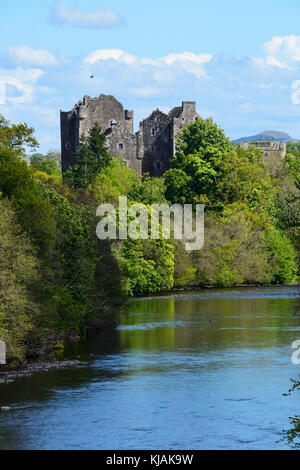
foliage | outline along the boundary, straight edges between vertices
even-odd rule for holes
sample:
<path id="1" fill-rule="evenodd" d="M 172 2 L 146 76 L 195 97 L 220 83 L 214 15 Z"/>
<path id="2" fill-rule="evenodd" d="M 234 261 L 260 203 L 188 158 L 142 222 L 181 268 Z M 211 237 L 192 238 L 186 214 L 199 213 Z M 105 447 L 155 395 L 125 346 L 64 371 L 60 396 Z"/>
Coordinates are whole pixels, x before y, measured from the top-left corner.
<path id="1" fill-rule="evenodd" d="M 111 157 L 108 152 L 106 145 L 105 146 L 106 139 L 105 135 L 101 132 L 101 127 L 96 123 L 89 131 L 88 136 L 81 136 L 77 151 L 74 155 L 75 164 L 65 173 L 69 183 L 73 188 L 86 188 L 95 181 L 97 174 L 110 163 Z"/>
<path id="2" fill-rule="evenodd" d="M 124 161 L 117 158 L 112 158 L 108 165 L 104 167 L 100 173 L 98 173 L 93 184 L 91 189 L 93 196 L 98 203 L 119 203 L 119 196 L 128 196 L 132 187 L 140 184 L 139 179 L 135 172 L 128 168 Z"/>
<path id="3" fill-rule="evenodd" d="M 297 278 L 297 267 L 295 263 L 295 252 L 291 242 L 285 234 L 279 230 L 274 229 L 264 233 L 264 244 L 268 254 L 268 267 L 269 277 L 268 281 L 272 283 L 288 283 L 292 284 L 296 282 Z"/>
<path id="4" fill-rule="evenodd" d="M 36 280 L 38 267 L 39 266 L 35 250 L 27 235 L 26 235 L 17 221 L 16 212 L 11 203 L 0 197 L 0 338 L 6 343 L 7 349 L 7 357 L 8 361 L 24 361 L 25 357 L 25 342 L 28 332 L 34 327 L 32 322 L 34 314 L 38 314 L 38 308 L 31 298 L 29 292 L 32 285 Z"/>
<path id="5" fill-rule="evenodd" d="M 34 153 L 29 167 L 24 160 L 26 147 L 36 148 L 37 144 L 32 129 L 25 124 L 12 125 L 0 116 L 0 267 L 0 336 L 8 343 L 10 360 L 23 361 L 28 353 L 49 343 L 53 337 L 80 335 L 87 328 L 101 328 L 114 325 L 127 296 L 144 295 L 178 287 L 213 285 L 227 287 L 240 284 L 281 283 L 296 283 L 300 261 L 300 149 L 298 144 L 291 145 L 285 161 L 275 157 L 265 160 L 261 151 L 250 146 L 247 150 L 233 146 L 222 130 L 210 120 L 199 119 L 183 128 L 177 137 L 177 154 L 163 178 L 139 177 L 123 161 L 108 154 L 101 128 L 96 124 L 86 137 L 82 137 L 75 158 L 76 162 L 62 181 L 59 165 L 59 152 L 49 151 L 47 155 Z M 158 239 L 97 240 L 95 231 L 97 206 L 102 203 L 118 204 L 120 196 L 128 196 L 128 207 L 137 202 L 145 205 L 149 214 L 149 204 L 205 204 L 205 244 L 203 250 L 186 252 L 185 241 Z M 127 227 L 133 218 L 127 217 Z"/>
<path id="6" fill-rule="evenodd" d="M 127 294 L 131 296 L 136 295 L 143 295 L 158 292 L 162 290 L 169 290 L 173 287 L 174 279 L 173 275 L 174 271 L 174 263 L 173 248 L 171 244 L 164 240 L 140 240 L 134 241 L 129 239 L 122 242 L 116 243 L 113 249 L 120 264 Z"/>
<path id="7" fill-rule="evenodd" d="M 17 152 L 24 157 L 25 153 L 25 148 L 28 147 L 31 149 L 34 149 L 38 147 L 38 143 L 34 136 L 33 137 L 34 131 L 33 127 L 28 127 L 26 123 L 12 124 L 8 121 L 0 114 L 0 149 L 11 149 Z"/>
<path id="8" fill-rule="evenodd" d="M 42 199 L 33 177 L 26 163 L 18 158 L 12 151 L 4 150 L 0 152 L 0 190 L 4 196 L 11 200 L 17 209 L 18 221 L 39 249 L 43 253 L 50 249 L 54 241 L 55 224 L 53 220 L 51 208 L 49 204 Z"/>
<path id="9" fill-rule="evenodd" d="M 61 179 L 61 170 L 56 161 L 56 160 L 49 158 L 48 157 L 41 154 L 35 154 L 31 156 L 30 161 L 31 162 L 30 167 L 33 172 L 37 172 L 38 171 L 46 173 L 46 174 L 55 176 Z"/>
<path id="10" fill-rule="evenodd" d="M 163 178 L 159 178 L 147 176 L 144 176 L 142 180 L 140 179 L 133 184 L 128 194 L 128 198 L 132 201 L 137 201 L 144 204 L 163 204 L 167 202 L 165 198 L 165 186 Z"/>

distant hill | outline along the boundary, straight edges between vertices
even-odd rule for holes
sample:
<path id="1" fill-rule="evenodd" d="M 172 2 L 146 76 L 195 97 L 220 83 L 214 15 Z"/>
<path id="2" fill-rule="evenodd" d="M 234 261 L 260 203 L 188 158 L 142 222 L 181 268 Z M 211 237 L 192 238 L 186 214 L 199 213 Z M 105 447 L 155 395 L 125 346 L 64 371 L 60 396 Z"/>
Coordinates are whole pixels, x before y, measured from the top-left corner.
<path id="1" fill-rule="evenodd" d="M 239 142 L 264 140 L 280 142 L 297 142 L 298 140 L 293 138 L 288 134 L 287 133 L 273 130 L 268 130 L 252 136 L 244 137 L 234 140 L 233 143 L 239 143 Z"/>

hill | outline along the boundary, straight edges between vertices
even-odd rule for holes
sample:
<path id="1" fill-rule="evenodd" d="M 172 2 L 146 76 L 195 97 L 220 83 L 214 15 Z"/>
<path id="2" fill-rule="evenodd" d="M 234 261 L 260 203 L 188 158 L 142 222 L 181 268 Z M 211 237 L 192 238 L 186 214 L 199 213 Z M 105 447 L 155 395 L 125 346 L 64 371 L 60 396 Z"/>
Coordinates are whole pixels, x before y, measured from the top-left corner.
<path id="1" fill-rule="evenodd" d="M 280 142 L 297 142 L 298 140 L 291 137 L 288 133 L 272 130 L 267 130 L 252 136 L 244 137 L 238 138 L 240 139 L 233 140 L 233 143 L 237 143 L 241 142 L 259 140 L 264 140 Z"/>

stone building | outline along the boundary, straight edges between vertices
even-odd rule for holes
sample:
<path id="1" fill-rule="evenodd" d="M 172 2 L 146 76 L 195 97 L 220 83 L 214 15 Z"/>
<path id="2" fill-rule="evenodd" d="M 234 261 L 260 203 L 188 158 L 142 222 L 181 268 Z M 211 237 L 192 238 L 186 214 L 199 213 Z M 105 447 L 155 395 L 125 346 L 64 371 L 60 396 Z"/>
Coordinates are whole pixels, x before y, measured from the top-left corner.
<path id="1" fill-rule="evenodd" d="M 259 141 L 254 141 L 244 142 L 237 144 L 241 147 L 245 149 L 249 148 L 249 146 L 252 146 L 263 150 L 265 158 L 269 158 L 273 156 L 277 156 L 280 154 L 281 158 L 285 158 L 286 154 L 286 143 L 282 142 L 271 141 L 263 140 L 257 140 Z"/>
<path id="2" fill-rule="evenodd" d="M 62 169 L 65 173 L 74 162 L 73 154 L 76 150 L 81 135 L 87 135 L 90 128 L 97 122 L 106 136 L 108 149 L 111 155 L 122 157 L 130 168 L 139 174 L 148 173 L 152 176 L 161 176 L 170 166 L 170 158 L 175 157 L 175 137 L 178 131 L 185 125 L 200 117 L 196 111 L 196 105 L 194 101 L 183 102 L 182 106 L 173 108 L 167 115 L 158 109 L 140 123 L 139 131 L 135 133 L 133 124 L 134 112 L 124 109 L 121 103 L 114 97 L 110 95 L 101 95 L 97 98 L 91 98 L 87 96 L 77 103 L 71 111 L 61 111 L 61 139 Z"/>

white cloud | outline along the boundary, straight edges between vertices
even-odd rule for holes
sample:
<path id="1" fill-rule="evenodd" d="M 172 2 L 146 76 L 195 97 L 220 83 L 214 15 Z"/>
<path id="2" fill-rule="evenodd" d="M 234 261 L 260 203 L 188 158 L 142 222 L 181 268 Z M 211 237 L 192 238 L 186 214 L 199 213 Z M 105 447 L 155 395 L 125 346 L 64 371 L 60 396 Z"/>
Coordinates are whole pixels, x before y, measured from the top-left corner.
<path id="1" fill-rule="evenodd" d="M 182 62 L 180 63 L 189 62 L 193 62 L 197 64 L 201 64 L 209 62 L 212 60 L 212 55 L 210 54 L 203 53 L 198 55 L 188 52 L 183 52 L 185 53 L 180 53 L 176 54 L 176 53 L 169 54 L 161 59 L 165 61 L 167 65 L 171 65 L 177 62 Z"/>
<path id="2" fill-rule="evenodd" d="M 25 69 L 18 67 L 17 69 L 11 70 L 0 69 L 0 81 L 6 85 L 11 85 L 17 88 L 20 93 L 20 96 L 8 97 L 7 101 L 17 104 L 33 102 L 34 98 L 35 86 L 39 78 L 43 75 L 43 71 L 39 69 Z"/>
<path id="3" fill-rule="evenodd" d="M 124 23 L 123 19 L 113 10 L 110 8 L 98 9 L 92 13 L 83 12 L 78 8 L 68 8 L 68 6 L 61 2 L 57 2 L 54 6 L 52 13 L 52 18 L 55 22 L 60 23 L 70 24 L 76 26 L 87 28 L 91 28 L 102 29 L 112 28 L 120 26 Z"/>
<path id="4" fill-rule="evenodd" d="M 119 49 L 104 49 L 102 50 L 98 50 L 94 51 L 87 56 L 84 60 L 84 62 L 90 64 L 94 64 L 100 61 L 107 60 L 111 59 L 125 64 L 130 64 L 134 63 L 137 59 L 136 57 Z"/>
<path id="5" fill-rule="evenodd" d="M 292 67 L 289 67 L 285 62 L 281 62 L 273 56 L 269 55 L 268 57 L 267 55 L 266 61 L 267 65 L 273 66 L 277 67 L 281 69 L 287 69 L 292 70 Z"/>
<path id="6" fill-rule="evenodd" d="M 11 57 L 7 64 L 8 69 L 0 69 L 0 85 L 2 80 L 11 86 L 7 87 L 8 98 L 5 106 L 0 104 L 0 111 L 14 122 L 25 121 L 36 128 L 37 136 L 44 144 L 43 152 L 50 147 L 59 147 L 59 109 L 70 110 L 85 94 L 94 97 L 101 93 L 114 95 L 126 108 L 135 110 L 135 130 L 140 122 L 156 107 L 168 111 L 174 106 L 180 105 L 181 101 L 196 100 L 199 114 L 205 117 L 212 114 L 216 121 L 231 136 L 251 135 L 253 127 L 272 128 L 289 131 L 292 136 L 296 121 L 300 123 L 300 62 L 290 60 L 290 56 L 279 54 L 281 42 L 271 40 L 273 46 L 256 57 L 245 56 L 239 57 L 223 53 L 213 56 L 204 52 L 198 54 L 191 52 L 178 53 L 174 52 L 157 57 L 138 57 L 122 49 L 102 49 L 92 50 L 82 58 L 67 59 L 56 53 L 59 66 L 46 68 L 46 62 L 39 67 L 20 66 L 13 68 Z M 300 134 L 294 136 L 300 138 Z"/>
<path id="7" fill-rule="evenodd" d="M 259 88 L 263 90 L 267 90 L 272 88 L 274 87 L 274 83 L 264 84 L 266 83 L 253 83 L 253 87 Z"/>
<path id="8" fill-rule="evenodd" d="M 145 97 L 149 97 L 156 96 L 160 95 L 164 93 L 164 90 L 147 86 L 146 87 L 138 88 L 133 88 L 129 90 L 130 93 L 137 96 Z"/>
<path id="9" fill-rule="evenodd" d="M 291 97 L 292 103 L 296 105 L 300 104 L 300 80 L 294 80 L 291 86 L 292 91 L 293 90 Z"/>
<path id="10" fill-rule="evenodd" d="M 58 61 L 55 56 L 46 50 L 42 49 L 33 49 L 27 46 L 22 45 L 18 46 L 9 46 L 9 53 L 14 62 L 18 64 L 22 64 L 26 65 L 42 67 L 52 67 L 58 65 Z"/>
<path id="11" fill-rule="evenodd" d="M 280 60 L 300 62 L 300 36 L 291 35 L 289 36 L 274 36 L 271 41 L 268 42 L 263 45 L 263 50 L 268 54 Z"/>
<path id="12" fill-rule="evenodd" d="M 145 58 L 140 59 L 131 54 L 119 49 L 103 49 L 91 52 L 84 60 L 84 63 L 93 65 L 105 60 L 112 60 L 118 63 L 122 63 L 128 65 L 135 65 L 135 69 L 144 70 L 148 72 L 153 68 L 153 75 L 158 82 L 163 81 L 166 77 L 169 82 L 177 76 L 169 72 L 173 69 L 179 71 L 190 73 L 198 78 L 202 78 L 207 76 L 203 65 L 211 61 L 212 57 L 210 54 L 201 54 L 197 55 L 192 53 L 186 52 L 178 54 L 174 53 L 157 59 Z"/>
<path id="13" fill-rule="evenodd" d="M 276 68 L 280 69 L 293 70 L 293 67 L 288 66 L 285 61 L 280 62 L 276 57 L 269 55 L 266 57 L 252 57 L 251 60 L 252 63 L 255 67 L 263 69 L 272 68 L 276 67 Z"/>

